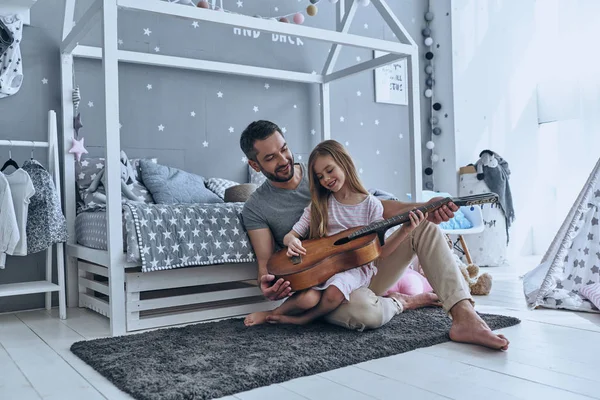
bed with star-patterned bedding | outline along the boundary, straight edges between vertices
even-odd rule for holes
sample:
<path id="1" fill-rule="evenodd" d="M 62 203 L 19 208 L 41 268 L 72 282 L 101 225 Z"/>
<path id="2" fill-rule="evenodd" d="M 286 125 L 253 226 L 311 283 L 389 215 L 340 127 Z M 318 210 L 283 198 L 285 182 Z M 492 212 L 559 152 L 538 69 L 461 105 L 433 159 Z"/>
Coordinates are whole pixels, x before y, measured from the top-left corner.
<path id="1" fill-rule="evenodd" d="M 192 177 L 198 180 L 195 184 L 206 188 L 211 194 L 210 201 L 221 201 L 213 203 L 198 203 L 156 204 L 157 191 L 152 192 L 144 183 L 142 176 L 151 167 L 161 168 L 156 159 L 128 159 L 126 153 L 121 150 L 121 161 L 129 170 L 127 175 L 131 177 L 127 186 L 133 200 L 123 197 L 123 244 L 128 262 L 140 265 L 143 272 L 166 270 L 189 266 L 250 262 L 254 262 L 254 255 L 240 216 L 244 203 L 223 203 L 224 193 L 227 188 L 236 185 L 236 182 L 215 178 L 206 179 L 183 171 L 176 171 L 181 175 Z M 105 211 L 103 186 L 99 185 L 96 191 L 91 190 L 104 170 L 104 158 L 89 158 L 76 163 L 77 185 L 79 197 L 79 211 L 75 223 L 77 242 L 84 246 L 105 251 L 108 247 L 107 232 L 107 220 Z M 141 165 L 147 165 L 143 173 Z"/>
<path id="2" fill-rule="evenodd" d="M 127 253 L 127 261 L 140 264 L 143 272 L 171 269 L 195 265 L 209 265 L 242 262 L 254 262 L 254 256 L 248 236 L 241 222 L 240 215 L 244 203 L 189 204 L 165 205 L 128 202 L 123 205 L 124 235 L 124 249 Z M 79 214 L 76 221 L 76 232 L 79 243 L 85 246 L 103 250 L 107 248 L 106 227 L 106 212 L 84 212 Z"/>
<path id="3" fill-rule="evenodd" d="M 191 204 L 159 205 L 136 203 L 127 203 L 124 208 L 131 211 L 143 272 L 177 268 L 193 265 L 206 265 L 254 261 L 254 255 L 247 235 L 239 217 L 244 203 Z"/>
<path id="4" fill-rule="evenodd" d="M 107 258 L 108 240 L 107 212 L 102 185 L 94 186 L 104 168 L 104 159 L 90 157 L 76 163 L 77 214 L 75 220 L 76 257 L 73 261 L 79 277 L 76 281 L 79 307 L 86 307 L 115 321 L 115 325 L 127 332 L 191 322 L 242 315 L 252 312 L 269 310 L 277 306 L 276 302 L 267 301 L 255 283 L 257 267 L 250 241 L 242 222 L 241 215 L 244 202 L 224 202 L 226 190 L 239 183 L 220 178 L 207 178 L 171 168 L 162 174 L 151 174 L 157 170 L 170 168 L 158 165 L 155 159 L 130 160 L 132 183 L 126 183 L 130 193 L 122 193 L 122 209 L 123 257 L 114 262 Z M 123 281 L 124 300 L 111 303 L 111 278 L 118 288 Z M 112 270 L 124 268 L 123 278 L 115 277 Z M 184 184 L 163 181 L 184 176 Z M 122 151 L 121 160 L 128 160 Z M 163 177 L 153 181 L 154 175 Z M 94 249 L 90 252 L 79 247 Z"/>

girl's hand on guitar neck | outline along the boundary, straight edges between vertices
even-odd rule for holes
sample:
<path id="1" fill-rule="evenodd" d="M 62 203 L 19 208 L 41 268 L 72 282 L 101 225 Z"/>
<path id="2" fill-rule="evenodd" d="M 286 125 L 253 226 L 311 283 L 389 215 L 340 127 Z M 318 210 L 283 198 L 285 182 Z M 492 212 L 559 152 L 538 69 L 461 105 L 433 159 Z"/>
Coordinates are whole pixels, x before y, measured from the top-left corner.
<path id="1" fill-rule="evenodd" d="M 416 212 L 412 211 L 409 212 L 410 223 L 406 223 L 402 225 L 401 230 L 404 234 L 407 234 L 413 231 L 423 220 L 427 219 L 428 215 L 428 213 L 423 214 L 421 210 L 417 210 Z"/>

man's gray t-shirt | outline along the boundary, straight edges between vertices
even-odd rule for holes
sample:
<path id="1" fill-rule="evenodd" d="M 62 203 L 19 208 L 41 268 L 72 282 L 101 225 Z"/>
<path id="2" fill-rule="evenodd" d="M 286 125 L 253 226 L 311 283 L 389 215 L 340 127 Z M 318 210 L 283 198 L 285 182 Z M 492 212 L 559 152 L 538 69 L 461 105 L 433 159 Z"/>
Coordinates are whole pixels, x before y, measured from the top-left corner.
<path id="1" fill-rule="evenodd" d="M 302 173 L 302 179 L 299 185 L 293 190 L 278 188 L 272 185 L 270 180 L 265 181 L 250 197 L 245 204 L 242 213 L 243 223 L 247 231 L 259 229 L 269 228 L 273 235 L 276 245 L 276 250 L 283 248 L 283 238 L 292 228 L 295 223 L 299 220 L 304 210 L 309 204 L 311 199 L 309 187 L 309 182 L 306 165 L 300 162 Z"/>

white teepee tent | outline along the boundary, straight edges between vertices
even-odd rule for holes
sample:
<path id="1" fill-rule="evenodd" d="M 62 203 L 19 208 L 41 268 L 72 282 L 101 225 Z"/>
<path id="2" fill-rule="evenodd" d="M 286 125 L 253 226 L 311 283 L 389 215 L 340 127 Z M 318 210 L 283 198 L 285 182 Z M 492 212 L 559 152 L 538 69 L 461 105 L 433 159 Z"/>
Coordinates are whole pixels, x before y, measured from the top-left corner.
<path id="1" fill-rule="evenodd" d="M 528 305 L 533 308 L 540 306 L 550 308 L 562 308 L 581 311 L 598 311 L 590 302 L 579 294 L 580 289 L 587 285 L 600 282 L 600 162 L 599 159 L 587 181 L 542 260 L 540 265 L 526 274 L 523 278 L 523 286 Z"/>

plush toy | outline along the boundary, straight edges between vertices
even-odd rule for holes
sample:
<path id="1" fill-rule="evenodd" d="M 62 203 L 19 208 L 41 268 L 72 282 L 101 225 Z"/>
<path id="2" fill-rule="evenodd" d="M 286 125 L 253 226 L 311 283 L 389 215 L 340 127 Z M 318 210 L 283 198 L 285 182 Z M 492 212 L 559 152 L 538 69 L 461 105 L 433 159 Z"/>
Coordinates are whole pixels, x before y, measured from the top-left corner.
<path id="1" fill-rule="evenodd" d="M 492 276 L 488 273 L 480 274 L 480 268 L 474 264 L 465 265 L 455 253 L 453 253 L 456 262 L 460 269 L 462 274 L 469 286 L 471 295 L 487 295 L 490 293 L 492 286 Z"/>
<path id="2" fill-rule="evenodd" d="M 483 167 L 486 166 L 492 168 L 496 168 L 498 165 L 498 161 L 495 156 L 495 153 L 489 150 L 484 150 L 479 154 L 480 158 L 475 165 L 477 173 L 477 180 L 483 180 L 484 178 Z"/>
<path id="3" fill-rule="evenodd" d="M 433 292 L 433 289 L 423 274 L 419 264 L 417 264 L 418 271 L 409 266 L 403 276 L 383 295 L 386 296 L 393 292 L 409 295 L 414 295 L 422 293 Z M 471 295 L 489 295 L 492 285 L 492 276 L 488 273 L 484 273 L 480 275 L 480 270 L 478 266 L 473 264 L 467 265 L 463 263 L 457 255 L 453 253 L 454 259 L 470 289 Z"/>
<path id="4" fill-rule="evenodd" d="M 122 150 L 120 154 L 121 178 L 121 191 L 123 196 L 123 200 L 128 199 L 134 201 L 139 201 L 140 199 L 132 192 L 133 177 L 135 176 L 135 172 L 125 153 Z M 104 190 L 106 187 L 106 177 L 105 172 L 106 168 L 103 168 L 92 181 L 87 191 L 93 194 L 96 201 L 100 204 L 106 204 L 106 197 L 105 190 L 98 191 L 99 186 L 102 185 Z"/>
<path id="5" fill-rule="evenodd" d="M 408 295 L 415 295 L 423 293 L 432 292 L 433 289 L 425 277 L 421 274 L 413 269 L 409 267 L 399 280 L 385 293 L 385 296 L 389 295 L 391 292 L 395 292 Z"/>
<path id="6" fill-rule="evenodd" d="M 479 274 L 480 270 L 478 266 L 473 264 L 469 264 L 466 268 L 461 268 L 461 271 L 466 280 L 469 285 L 471 294 L 474 295 L 487 295 L 490 293 L 492 286 L 492 276 L 488 273 Z"/>

